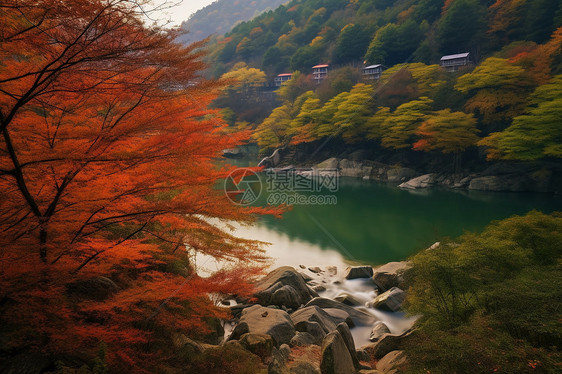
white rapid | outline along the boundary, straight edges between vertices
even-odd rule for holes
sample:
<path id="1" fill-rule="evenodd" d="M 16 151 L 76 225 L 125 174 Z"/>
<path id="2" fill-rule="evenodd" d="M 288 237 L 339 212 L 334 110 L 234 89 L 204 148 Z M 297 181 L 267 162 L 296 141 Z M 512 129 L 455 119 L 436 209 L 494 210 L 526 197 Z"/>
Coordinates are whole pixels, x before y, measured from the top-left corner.
<path id="1" fill-rule="evenodd" d="M 300 266 L 298 270 L 310 277 L 314 279 L 308 282 L 312 286 L 322 286 L 326 290 L 318 292 L 319 296 L 324 298 L 335 299 L 339 296 L 345 295 L 349 295 L 356 300 L 359 305 L 355 307 L 374 316 L 378 320 L 386 324 L 392 334 L 400 334 L 412 327 L 417 317 L 415 316 L 408 316 L 403 312 L 387 312 L 365 306 L 378 295 L 376 287 L 371 279 L 367 278 L 348 280 L 344 279 L 345 271 L 345 267 L 319 267 L 319 268 Z M 351 329 L 357 349 L 364 345 L 370 343 L 369 338 L 373 326 L 359 326 Z"/>

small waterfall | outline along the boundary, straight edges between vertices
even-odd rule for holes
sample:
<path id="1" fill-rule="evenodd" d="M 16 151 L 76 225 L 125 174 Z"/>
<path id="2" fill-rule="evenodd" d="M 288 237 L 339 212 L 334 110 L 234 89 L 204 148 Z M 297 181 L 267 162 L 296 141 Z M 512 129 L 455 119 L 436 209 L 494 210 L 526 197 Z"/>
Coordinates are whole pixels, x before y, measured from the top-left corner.
<path id="1" fill-rule="evenodd" d="M 344 268 L 338 268 L 336 275 L 333 271 L 311 272 L 310 270 L 301 268 L 299 270 L 314 279 L 308 283 L 312 286 L 317 285 L 323 286 L 325 290 L 318 293 L 320 297 L 334 299 L 342 295 L 348 295 L 357 301 L 359 305 L 354 307 L 374 316 L 378 320 L 384 323 L 389 329 L 392 334 L 400 334 L 411 328 L 418 317 L 414 316 L 408 316 L 403 312 L 388 312 L 364 306 L 378 295 L 376 287 L 370 278 L 348 280 L 344 278 Z M 366 344 L 370 344 L 369 337 L 373 326 L 358 326 L 351 329 L 355 344 L 357 349 Z"/>

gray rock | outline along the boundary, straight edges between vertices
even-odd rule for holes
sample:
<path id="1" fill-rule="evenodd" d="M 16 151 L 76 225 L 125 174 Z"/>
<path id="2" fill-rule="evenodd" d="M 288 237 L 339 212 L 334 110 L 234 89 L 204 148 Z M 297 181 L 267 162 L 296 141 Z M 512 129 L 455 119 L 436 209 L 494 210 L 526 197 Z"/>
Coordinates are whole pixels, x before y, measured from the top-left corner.
<path id="1" fill-rule="evenodd" d="M 399 276 L 395 274 L 384 272 L 375 272 L 372 279 L 376 286 L 383 292 L 388 290 L 391 288 L 399 286 L 401 282 Z"/>
<path id="2" fill-rule="evenodd" d="M 371 278 L 373 275 L 373 270 L 371 266 L 358 266 L 354 267 L 349 267 L 346 269 L 346 273 L 345 278 L 349 280 L 353 279 L 366 278 Z"/>
<path id="3" fill-rule="evenodd" d="M 379 371 L 385 374 L 394 374 L 398 373 L 398 367 L 404 364 L 407 360 L 405 353 L 402 351 L 397 350 L 388 353 L 381 359 L 377 362 L 376 367 Z"/>
<path id="4" fill-rule="evenodd" d="M 356 354 L 359 360 L 359 361 L 368 362 L 372 359 L 371 358 L 369 354 L 366 350 L 362 349 L 360 349 L 356 351 Z"/>
<path id="5" fill-rule="evenodd" d="M 406 331 L 405 333 L 397 335 L 395 334 L 384 334 L 377 342 L 368 344 L 360 348 L 368 352 L 372 359 L 379 360 L 389 353 L 393 351 L 401 349 L 404 343 L 411 337 L 412 331 Z"/>
<path id="6" fill-rule="evenodd" d="M 342 336 L 337 330 L 327 335 L 324 340 L 322 345 L 321 362 L 320 367 L 322 374 L 355 374 L 355 369 L 352 358 Z"/>
<path id="7" fill-rule="evenodd" d="M 343 158 L 339 163 L 340 175 L 346 177 L 350 177 L 361 178 L 365 176 L 370 176 L 372 171 L 372 167 L 364 164 L 361 162 L 348 160 Z"/>
<path id="8" fill-rule="evenodd" d="M 406 295 L 404 291 L 396 287 L 391 288 L 391 289 L 376 297 L 372 302 L 368 303 L 368 306 L 378 309 L 395 312 L 399 310 L 406 297 Z"/>
<path id="9" fill-rule="evenodd" d="M 359 360 L 358 359 L 354 342 L 353 337 L 347 324 L 345 323 L 341 323 L 337 326 L 337 330 L 342 337 L 352 359 L 353 364 L 356 369 L 360 368 Z"/>
<path id="10" fill-rule="evenodd" d="M 326 291 L 326 287 L 322 285 L 316 285 L 311 288 L 316 292 L 322 292 Z"/>
<path id="11" fill-rule="evenodd" d="M 338 270 L 336 266 L 328 266 L 326 269 L 328 273 L 330 276 L 334 276 L 337 275 Z"/>
<path id="12" fill-rule="evenodd" d="M 357 299 L 354 295 L 346 293 L 342 293 L 335 297 L 334 300 L 350 306 L 359 306 L 363 305 L 363 303 Z"/>
<path id="13" fill-rule="evenodd" d="M 292 308 L 293 309 L 298 309 L 302 303 L 301 300 L 302 300 L 297 292 L 293 287 L 289 285 L 285 285 L 278 289 L 272 294 L 270 299 L 270 303 L 276 306 Z"/>
<path id="14" fill-rule="evenodd" d="M 412 265 L 407 260 L 402 262 L 391 262 L 384 265 L 375 269 L 373 276 L 373 281 L 377 287 L 383 291 L 387 291 L 393 287 L 399 287 L 403 284 L 403 279 L 402 274 Z"/>
<path id="15" fill-rule="evenodd" d="M 301 275 L 306 283 L 310 283 L 308 282 L 313 281 L 314 278 L 313 278 L 309 275 L 305 273 L 300 272 L 299 274 Z"/>
<path id="16" fill-rule="evenodd" d="M 330 308 L 324 308 L 326 309 L 322 309 L 331 317 L 332 317 L 333 321 L 337 324 L 344 322 L 347 323 L 350 328 L 355 327 L 355 325 L 353 321 L 349 315 L 350 314 L 345 311 L 340 309 Z"/>
<path id="17" fill-rule="evenodd" d="M 436 180 L 437 174 L 427 174 L 409 180 L 399 185 L 400 188 L 411 189 L 415 189 L 426 188 L 436 185 Z"/>
<path id="18" fill-rule="evenodd" d="M 110 279 L 106 277 L 101 276 L 97 277 L 84 280 L 80 280 L 67 285 L 67 292 L 70 296 L 74 296 L 83 299 L 87 299 L 99 301 L 104 301 L 119 291 L 119 287 Z"/>
<path id="19" fill-rule="evenodd" d="M 298 347 L 312 345 L 319 345 L 316 338 L 311 334 L 307 332 L 301 332 L 299 330 L 291 340 L 289 344 L 292 347 Z"/>
<path id="20" fill-rule="evenodd" d="M 388 334 L 392 332 L 388 329 L 388 327 L 383 322 L 379 321 L 377 322 L 376 322 L 370 334 L 369 340 L 372 342 L 375 342 L 379 340 L 384 334 Z"/>
<path id="21" fill-rule="evenodd" d="M 366 325 L 370 325 L 374 324 L 377 320 L 375 317 L 368 313 L 344 304 L 327 298 L 316 297 L 306 304 L 306 307 L 315 305 L 322 309 L 329 308 L 339 309 L 344 311 L 348 313 L 353 322 L 357 326 Z"/>
<path id="22" fill-rule="evenodd" d="M 318 322 L 304 321 L 299 324 L 299 328 L 303 332 L 307 332 L 313 337 L 314 341 L 313 345 L 321 345 L 323 340 L 327 333 L 326 331 Z"/>
<path id="23" fill-rule="evenodd" d="M 498 191 L 511 191 L 513 187 L 508 178 L 502 177 L 493 175 L 495 176 L 488 176 L 478 177 L 471 180 L 468 188 L 471 190 Z"/>
<path id="24" fill-rule="evenodd" d="M 318 323 L 322 329 L 326 334 L 336 329 L 336 325 L 329 314 L 317 306 L 310 306 L 301 309 L 295 312 L 291 315 L 291 319 L 297 331 L 311 332 L 307 330 L 309 323 L 314 322 Z"/>
<path id="25" fill-rule="evenodd" d="M 234 330 L 229 340 L 238 339 L 245 333 L 264 334 L 271 336 L 276 346 L 290 342 L 295 333 L 295 329 L 290 317 L 286 312 L 282 310 L 263 307 L 259 305 L 256 305 L 243 310 L 239 325 Z"/>
<path id="26" fill-rule="evenodd" d="M 408 168 L 392 168 L 387 171 L 387 181 L 393 183 L 403 182 L 410 179 L 414 178 L 417 174 L 415 170 Z"/>
<path id="27" fill-rule="evenodd" d="M 286 266 L 274 270 L 265 277 L 256 283 L 257 291 L 255 295 L 260 305 L 268 305 L 272 304 L 280 307 L 284 305 L 289 308 L 296 309 L 301 305 L 306 303 L 314 297 L 318 296 L 316 292 L 309 288 L 306 283 L 301 274 L 291 267 Z M 279 289 L 284 289 L 274 297 L 273 296 Z M 287 302 L 291 305 L 282 304 Z M 290 288 L 294 290 L 293 292 Z"/>
<path id="28" fill-rule="evenodd" d="M 269 335 L 263 334 L 247 333 L 242 335 L 239 341 L 242 346 L 247 350 L 255 354 L 261 358 L 269 357 L 271 355 L 274 345 L 273 338 Z"/>

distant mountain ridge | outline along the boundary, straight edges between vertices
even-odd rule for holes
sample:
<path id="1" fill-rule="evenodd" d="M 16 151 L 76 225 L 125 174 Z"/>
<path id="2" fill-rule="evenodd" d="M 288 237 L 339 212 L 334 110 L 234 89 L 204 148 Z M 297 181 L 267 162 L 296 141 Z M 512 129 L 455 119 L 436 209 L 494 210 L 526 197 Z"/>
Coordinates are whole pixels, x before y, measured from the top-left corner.
<path id="1" fill-rule="evenodd" d="M 196 12 L 186 21 L 182 22 L 181 27 L 183 30 L 188 31 L 188 34 L 181 36 L 179 40 L 186 44 L 204 39 L 212 34 L 221 35 L 229 31 L 240 22 L 248 21 L 257 16 L 265 11 L 274 9 L 289 0 L 218 0 Z"/>

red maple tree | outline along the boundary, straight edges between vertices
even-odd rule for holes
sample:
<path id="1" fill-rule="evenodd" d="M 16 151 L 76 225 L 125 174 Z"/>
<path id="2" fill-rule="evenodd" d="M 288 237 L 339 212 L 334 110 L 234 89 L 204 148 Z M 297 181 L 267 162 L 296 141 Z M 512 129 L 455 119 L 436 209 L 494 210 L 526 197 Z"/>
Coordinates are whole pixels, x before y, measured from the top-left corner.
<path id="1" fill-rule="evenodd" d="M 229 221 L 252 222 L 255 214 L 272 212 L 257 208 L 241 208 L 231 203 L 215 184 L 229 173 L 229 168 L 216 166 L 222 150 L 242 143 L 248 134 L 225 134 L 223 120 L 208 107 L 222 84 L 202 78 L 202 43 L 185 47 L 174 43 L 177 32 L 144 25 L 145 2 L 122 0 L 95 0 L 70 2 L 59 0 L 6 0 L 0 4 L 0 250 L 0 320 L 9 342 L 0 348 L 0 353 L 22 349 L 42 350 L 52 354 L 90 347 L 101 340 L 110 346 L 110 360 L 128 370 L 141 367 L 140 362 L 155 352 L 146 348 L 157 326 L 169 332 L 205 332 L 205 320 L 223 314 L 210 301 L 209 294 L 248 294 L 251 289 L 248 283 L 257 272 L 254 263 L 264 259 L 259 243 L 235 237 L 227 230 Z M 102 302 L 86 295 L 77 296 L 71 292 L 73 286 L 102 275 L 108 278 L 118 289 Z M 198 276 L 192 260 L 194 252 L 238 264 L 204 279 Z"/>

